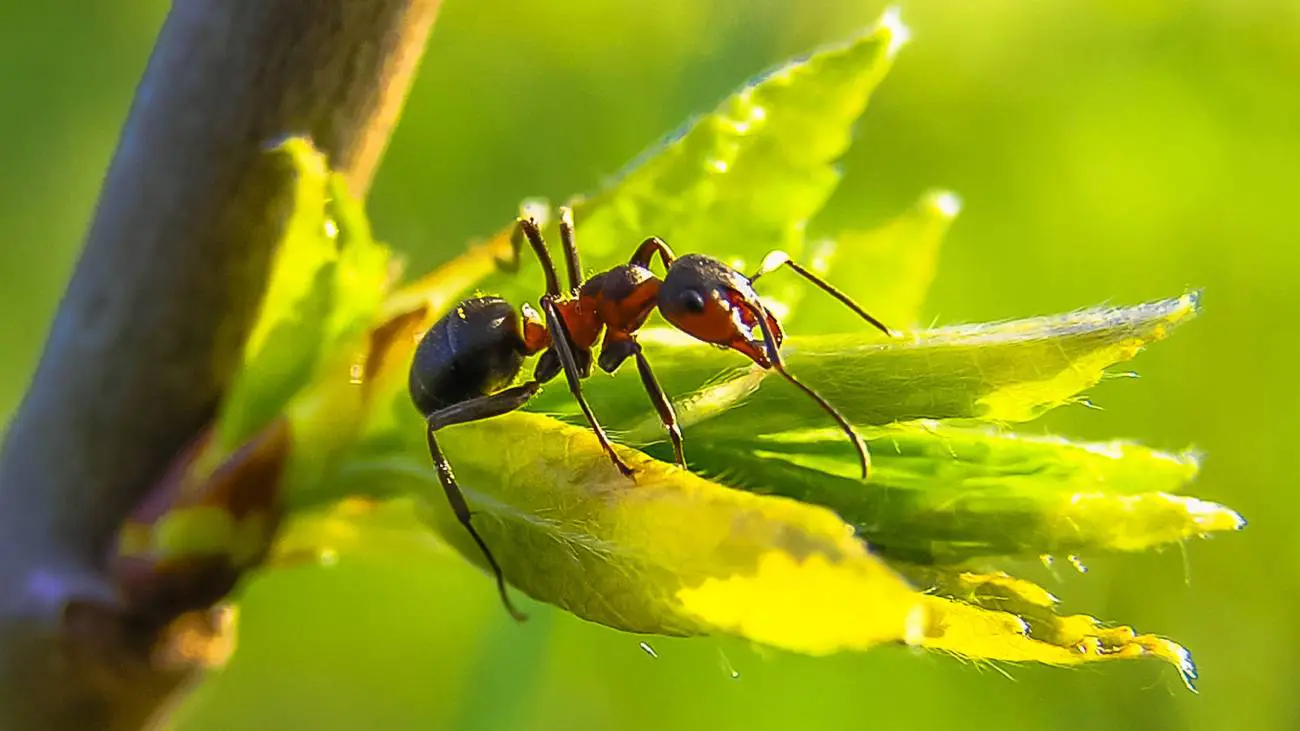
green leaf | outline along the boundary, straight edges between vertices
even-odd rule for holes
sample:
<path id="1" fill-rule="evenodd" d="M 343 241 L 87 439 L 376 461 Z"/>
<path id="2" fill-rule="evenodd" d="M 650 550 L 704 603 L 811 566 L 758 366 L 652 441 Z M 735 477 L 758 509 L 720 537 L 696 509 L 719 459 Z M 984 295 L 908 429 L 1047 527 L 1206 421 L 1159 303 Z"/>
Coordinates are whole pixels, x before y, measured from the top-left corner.
<path id="1" fill-rule="evenodd" d="M 327 177 L 328 201 L 326 235 L 332 234 L 337 255 L 333 285 L 335 304 L 328 319 L 326 345 L 336 345 L 354 340 L 368 331 L 385 299 L 394 273 L 390 251 L 374 239 L 362 204 L 352 196 L 343 175 L 332 174 Z"/>
<path id="2" fill-rule="evenodd" d="M 533 414 L 515 413 L 489 421 L 443 429 L 438 435 L 476 516 L 474 521 L 514 584 L 530 595 L 591 620 L 629 631 L 676 635 L 714 632 L 735 634 L 779 647 L 816 654 L 903 640 L 917 617 L 921 597 L 852 536 L 852 529 L 827 510 L 799 502 L 729 489 L 626 449 L 619 450 L 638 473 L 634 482 L 617 472 L 586 430 Z M 418 414 L 402 403 L 398 429 L 376 439 L 344 465 L 334 489 L 352 495 L 375 486 L 426 497 L 426 517 L 441 535 L 473 562 L 483 565 L 477 548 L 451 514 L 429 461 Z"/>
<path id="3" fill-rule="evenodd" d="M 330 285 L 337 251 L 326 230 L 329 169 L 323 157 L 303 138 L 290 138 L 266 153 L 282 157 L 296 172 L 294 207 L 276 253 L 260 313 L 245 346 L 245 361 L 223 401 L 214 444 L 214 455 L 229 454 L 278 414 L 295 392 L 310 380 L 327 338 L 326 322 L 332 309 L 334 292 Z"/>
<path id="4" fill-rule="evenodd" d="M 308 139 L 295 137 L 283 141 L 268 153 L 279 156 L 296 171 L 295 205 L 277 251 L 260 312 L 245 348 L 245 362 L 223 402 L 216 426 L 216 440 L 202 459 L 214 465 L 282 414 L 288 414 L 295 444 L 288 467 L 288 482 L 320 481 L 339 451 L 349 446 L 366 410 L 359 371 L 365 359 L 368 335 L 387 293 L 392 276 L 390 250 L 374 240 L 362 206 L 349 194 L 344 177 L 330 171 L 326 159 Z"/>
<path id="5" fill-rule="evenodd" d="M 283 495 L 321 481 L 340 452 L 352 444 L 365 414 L 365 392 L 357 369 L 366 359 L 371 326 L 387 291 L 390 275 L 388 250 L 373 240 L 363 210 L 348 194 L 342 177 L 330 171 L 323 156 L 304 138 L 288 138 L 266 153 L 292 170 L 293 205 L 273 260 L 259 314 L 245 345 L 245 357 L 213 425 L 182 452 L 120 527 L 114 558 L 125 592 L 147 597 L 168 593 L 180 605 L 216 585 L 225 585 L 246 568 L 261 561 L 278 529 Z"/>
<path id="6" fill-rule="evenodd" d="M 859 481 L 854 461 L 843 456 L 844 434 L 834 429 L 795 431 L 765 437 L 698 440 L 690 453 L 706 467 L 725 468 L 728 483 L 771 492 L 832 508 L 879 551 L 914 561 L 954 563 L 977 557 L 1067 555 L 1115 551 L 1140 551 L 1243 527 L 1243 519 L 1227 507 L 1175 494 L 1194 479 L 1199 467 L 1195 455 L 1163 453 L 1131 442 L 1079 443 L 1059 438 L 1018 435 L 984 427 L 965 427 L 944 423 L 907 422 L 865 431 L 873 457 L 873 472 L 867 485 Z"/>
<path id="7" fill-rule="evenodd" d="M 730 353 L 711 349 L 663 327 L 642 330 L 640 339 L 686 426 L 689 473 L 620 446 L 637 473 L 634 483 L 615 471 L 583 423 L 563 382 L 551 383 L 528 409 L 560 415 L 520 412 L 440 431 L 439 438 L 484 535 L 513 585 L 537 599 L 620 630 L 665 634 L 725 633 L 812 655 L 900 642 L 972 658 L 1069 664 L 1130 657 L 1162 657 L 1190 677 L 1190 661 L 1179 645 L 1080 615 L 1062 617 L 1041 587 L 1003 575 L 966 573 L 952 563 L 972 557 L 1148 548 L 1240 524 L 1229 509 L 1172 495 L 1195 475 L 1195 461 L 1128 444 L 1086 445 L 1003 433 L 974 422 L 1024 422 L 1073 399 L 1121 362 L 1196 313 L 1197 296 L 986 325 L 935 328 L 884 341 L 800 280 L 775 273 L 762 282 L 765 301 L 815 327 L 847 330 L 840 335 L 791 335 L 784 349 L 790 369 L 868 431 L 877 464 L 871 483 L 849 479 L 852 452 L 821 410 L 791 385 Z M 578 239 L 588 263 L 602 268 L 621 260 L 648 234 L 749 267 L 775 247 L 801 257 L 805 225 L 833 192 L 852 128 L 906 33 L 888 18 L 871 32 L 781 68 L 742 89 L 602 192 L 577 204 Z M 287 406 L 296 434 L 312 437 L 294 455 L 301 465 L 286 497 L 295 524 L 278 545 L 280 559 L 327 557 L 340 550 L 405 552 L 425 544 L 402 536 L 406 506 L 471 562 L 484 563 L 477 547 L 451 514 L 427 452 L 423 422 L 405 394 L 414 341 L 508 250 L 508 228 L 441 270 L 376 304 L 379 253 L 356 250 L 365 272 L 353 293 L 331 285 L 339 299 L 359 302 L 356 312 L 326 316 L 322 341 L 334 344 Z M 875 230 L 841 232 L 807 263 L 818 272 L 850 260 L 865 274 L 830 280 L 895 327 L 915 323 L 934 273 L 938 246 L 955 213 L 955 196 L 931 192 L 911 210 Z M 662 453 L 662 429 L 632 368 L 612 378 L 592 377 L 584 388 L 614 438 Z M 359 207 L 339 206 L 340 241 L 371 240 Z M 284 320 L 309 309 L 311 286 L 294 286 L 274 311 Z M 496 277 L 491 290 L 538 293 L 534 282 Z M 377 522 L 346 510 L 378 503 L 399 511 Z M 363 342 L 343 336 L 369 317 L 373 325 Z M 373 542 L 349 529 L 363 524 L 381 537 Z M 888 562 L 859 536 L 886 550 Z"/>
<path id="8" fill-rule="evenodd" d="M 1060 615 L 1055 611 L 1058 600 L 1036 584 L 1001 573 L 981 574 L 961 571 L 914 568 L 906 572 L 920 585 L 927 588 L 926 613 L 928 622 L 914 644 L 967 659 L 1041 663 L 1063 667 L 1101 661 L 1154 658 L 1174 666 L 1189 689 L 1193 690 L 1197 672 L 1189 652 L 1176 642 L 1154 635 L 1140 634 L 1125 626 L 1108 626 L 1090 615 Z"/>
<path id="9" fill-rule="evenodd" d="M 1102 379 L 1108 367 L 1133 357 L 1146 345 L 1165 338 L 1173 328 L 1196 315 L 1200 296 L 1194 293 L 1125 308 L 1096 308 L 1060 315 L 996 323 L 935 328 L 881 343 L 870 334 L 791 336 L 783 348 L 789 369 L 858 425 L 882 425 L 914 419 L 980 419 L 1001 422 L 1028 421 L 1073 398 Z M 736 435 L 772 434 L 827 426 L 829 419 L 817 405 L 779 377 L 760 370 L 732 352 L 709 348 L 687 338 L 661 329 L 643 334 L 647 356 L 668 393 L 682 399 L 678 407 L 679 419 L 688 426 L 688 438 L 713 439 Z M 638 445 L 657 440 L 663 429 L 647 410 L 647 400 L 635 373 L 628 369 L 609 381 L 593 379 L 588 395 L 602 421 Z M 576 408 L 563 389 L 550 389 L 534 400 L 529 409 L 574 415 Z"/>
<path id="10" fill-rule="evenodd" d="M 844 231 L 816 246 L 809 260 L 810 269 L 824 278 L 835 279 L 837 289 L 865 306 L 874 317 L 894 329 L 913 329 L 918 323 L 922 307 L 936 272 L 940 244 L 961 208 L 961 200 L 952 191 L 934 190 L 924 194 L 911 209 L 873 229 Z M 851 332 L 862 328 L 862 321 L 846 307 L 830 298 L 815 294 L 787 304 L 793 309 L 782 321 L 789 332 Z M 843 272 L 852 272 L 852 276 L 833 277 L 836 269 Z"/>
<path id="11" fill-rule="evenodd" d="M 835 164 L 852 142 L 852 127 L 890 67 L 908 32 L 891 17 L 858 36 L 762 74 L 721 102 L 715 109 L 692 120 L 635 161 L 596 194 L 573 201 L 578 241 L 587 270 L 602 270 L 627 259 L 645 237 L 656 234 L 680 251 L 703 250 L 729 261 L 744 260 L 752 268 L 771 249 L 783 249 L 798 257 L 803 251 L 805 225 L 831 195 L 841 178 Z M 535 276 L 523 284 L 504 277 L 493 278 L 492 288 L 531 299 L 540 291 Z M 801 290 L 791 283 L 769 290 L 774 299 L 791 299 Z"/>

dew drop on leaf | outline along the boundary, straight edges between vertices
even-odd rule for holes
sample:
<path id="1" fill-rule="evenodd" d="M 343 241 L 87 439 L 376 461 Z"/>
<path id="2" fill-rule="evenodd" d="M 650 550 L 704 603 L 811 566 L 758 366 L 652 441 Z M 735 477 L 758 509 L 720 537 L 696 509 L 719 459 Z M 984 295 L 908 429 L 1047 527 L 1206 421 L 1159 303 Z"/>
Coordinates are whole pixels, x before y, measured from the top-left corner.
<path id="1" fill-rule="evenodd" d="M 731 679 L 736 680 L 740 679 L 740 674 L 733 666 L 725 652 L 719 649 L 719 656 L 722 669 Z"/>

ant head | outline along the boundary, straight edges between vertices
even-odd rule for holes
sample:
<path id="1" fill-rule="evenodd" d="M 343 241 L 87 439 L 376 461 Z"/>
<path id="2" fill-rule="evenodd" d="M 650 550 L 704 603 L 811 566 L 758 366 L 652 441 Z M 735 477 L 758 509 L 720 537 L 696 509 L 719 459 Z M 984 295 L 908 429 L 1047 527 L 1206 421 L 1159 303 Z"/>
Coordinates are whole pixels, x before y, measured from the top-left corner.
<path id="1" fill-rule="evenodd" d="M 777 321 L 762 305 L 748 278 L 719 261 L 703 255 L 689 254 L 675 259 L 669 269 L 658 294 L 658 309 L 670 324 L 696 339 L 740 352 L 765 369 L 772 366 L 763 340 L 760 319 L 764 317 L 776 341 L 772 346 L 779 347 L 782 339 L 782 331 Z"/>

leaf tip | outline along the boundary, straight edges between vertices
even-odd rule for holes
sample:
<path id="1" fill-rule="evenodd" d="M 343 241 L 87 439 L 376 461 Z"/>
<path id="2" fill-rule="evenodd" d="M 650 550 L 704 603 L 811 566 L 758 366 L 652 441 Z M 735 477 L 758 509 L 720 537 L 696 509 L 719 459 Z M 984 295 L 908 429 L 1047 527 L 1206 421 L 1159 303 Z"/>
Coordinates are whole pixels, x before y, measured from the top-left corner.
<path id="1" fill-rule="evenodd" d="M 1191 497 L 1185 497 L 1181 500 L 1194 526 L 1200 530 L 1202 537 L 1217 532 L 1239 532 L 1247 526 L 1247 521 L 1241 514 L 1225 506 L 1220 504 Z"/>
<path id="2" fill-rule="evenodd" d="M 901 10 L 897 5 L 887 7 L 877 22 L 875 32 L 886 37 L 887 42 L 886 51 L 888 57 L 892 58 L 896 56 L 899 50 L 911 40 L 912 34 L 910 28 L 902 21 Z"/>
<path id="3" fill-rule="evenodd" d="M 944 189 L 936 189 L 926 193 L 923 199 L 923 204 L 926 209 L 939 218 L 951 220 L 956 218 L 962 210 L 963 202 L 959 195 L 952 191 Z"/>

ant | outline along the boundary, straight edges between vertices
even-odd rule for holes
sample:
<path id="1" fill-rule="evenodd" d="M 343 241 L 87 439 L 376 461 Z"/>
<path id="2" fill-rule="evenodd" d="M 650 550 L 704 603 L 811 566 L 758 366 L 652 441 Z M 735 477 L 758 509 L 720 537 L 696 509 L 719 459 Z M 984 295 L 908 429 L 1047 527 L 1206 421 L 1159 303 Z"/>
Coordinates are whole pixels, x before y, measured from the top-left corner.
<path id="1" fill-rule="evenodd" d="M 656 307 L 669 324 L 698 340 L 739 352 L 764 369 L 772 369 L 811 398 L 836 421 L 855 446 L 865 480 L 871 464 L 866 444 L 848 421 L 831 404 L 789 372 L 779 350 L 784 334 L 775 317 L 765 308 L 751 284 L 784 264 L 816 285 L 887 335 L 895 334 L 843 294 L 779 250 L 768 255 L 757 273 L 747 277 L 716 259 L 696 253 L 677 257 L 659 237 L 645 238 L 627 263 L 583 279 L 570 208 L 560 208 L 559 229 L 570 288 L 562 291 L 556 269 L 535 219 L 519 217 L 511 234 L 511 259 L 497 261 L 504 271 L 518 271 L 523 240 L 527 240 L 540 263 L 546 280 L 546 292 L 539 300 L 541 314 L 525 303 L 518 311 L 501 297 L 481 296 L 465 300 L 429 328 L 416 347 L 409 377 L 409 392 L 415 406 L 426 419 L 429 452 L 453 512 L 481 550 L 494 575 L 503 604 L 516 620 L 526 619 L 510 602 L 501 568 L 471 522 L 471 513 L 435 435 L 443 427 L 491 418 L 522 408 L 542 386 L 563 372 L 572 393 L 606 454 L 622 474 L 632 479 L 633 471 L 618 455 L 581 392 L 581 381 L 591 374 L 592 350 L 603 332 L 597 366 L 611 374 L 629 358 L 635 359 L 640 378 L 671 440 L 677 466 L 685 468 L 681 432 L 671 403 L 656 379 L 634 335 Z M 530 381 L 509 387 L 522 369 L 524 358 L 542 352 Z M 661 281 L 649 268 L 656 255 L 667 272 Z"/>

